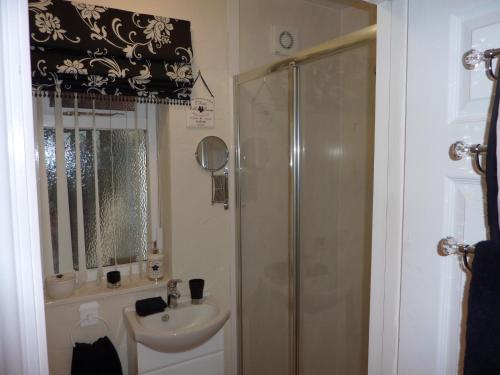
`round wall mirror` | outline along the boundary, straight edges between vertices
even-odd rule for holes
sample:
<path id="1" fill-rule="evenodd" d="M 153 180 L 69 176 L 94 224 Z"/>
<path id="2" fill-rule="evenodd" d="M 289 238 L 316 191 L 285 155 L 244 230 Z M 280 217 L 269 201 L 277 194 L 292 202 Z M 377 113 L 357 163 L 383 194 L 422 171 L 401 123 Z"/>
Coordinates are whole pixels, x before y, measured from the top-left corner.
<path id="1" fill-rule="evenodd" d="M 207 136 L 200 141 L 197 147 L 195 155 L 197 161 L 200 166 L 205 169 L 212 172 L 219 170 L 225 166 L 228 160 L 229 156 L 229 151 L 226 144 L 221 138 L 214 136 Z"/>

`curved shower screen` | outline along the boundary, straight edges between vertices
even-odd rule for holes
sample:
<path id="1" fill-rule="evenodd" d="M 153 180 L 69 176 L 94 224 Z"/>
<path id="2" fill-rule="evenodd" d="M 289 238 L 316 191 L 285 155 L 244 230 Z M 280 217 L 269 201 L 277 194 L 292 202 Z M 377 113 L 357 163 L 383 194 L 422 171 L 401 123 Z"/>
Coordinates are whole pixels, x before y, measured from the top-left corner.
<path id="1" fill-rule="evenodd" d="M 245 374 L 289 375 L 289 333 L 290 317 L 289 313 L 288 236 L 289 201 L 288 194 L 289 185 L 288 112 L 288 76 L 286 70 L 240 85 L 239 92 L 240 129 L 239 133 L 240 151 L 240 207 L 241 275 L 241 322 L 242 365 Z"/>
<path id="2" fill-rule="evenodd" d="M 313 56 L 303 56 L 291 64 L 240 76 L 238 87 L 239 122 L 238 129 L 239 170 L 238 187 L 239 198 L 240 292 L 240 367 L 242 375 L 322 375 L 341 374 L 360 375 L 367 374 L 370 289 L 375 77 L 375 28 L 358 35 L 357 41 L 346 46 L 337 41 L 331 43 L 340 47 L 332 53 L 320 53 Z"/>
<path id="3" fill-rule="evenodd" d="M 298 349 L 300 375 L 320 375 L 343 374 L 358 375 L 367 374 L 370 285 L 373 172 L 374 112 L 375 77 L 374 72 L 374 43 L 358 46 L 339 54 L 304 64 L 300 68 L 300 129 L 301 134 L 300 185 L 299 271 L 298 304 L 299 343 Z"/>

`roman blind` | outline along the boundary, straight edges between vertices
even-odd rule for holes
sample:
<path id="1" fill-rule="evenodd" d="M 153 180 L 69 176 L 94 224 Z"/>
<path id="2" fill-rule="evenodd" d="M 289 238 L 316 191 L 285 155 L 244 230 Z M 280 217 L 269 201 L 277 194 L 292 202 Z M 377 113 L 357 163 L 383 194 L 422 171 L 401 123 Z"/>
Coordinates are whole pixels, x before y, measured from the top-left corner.
<path id="1" fill-rule="evenodd" d="M 137 13 L 95 5 L 59 0 L 40 0 L 29 3 L 32 80 L 32 86 L 35 96 L 60 95 L 69 92 L 72 99 L 73 93 L 111 96 L 117 100 L 128 100 L 175 104 L 188 104 L 193 82 L 191 65 L 193 57 L 190 28 L 190 22 L 161 16 Z"/>

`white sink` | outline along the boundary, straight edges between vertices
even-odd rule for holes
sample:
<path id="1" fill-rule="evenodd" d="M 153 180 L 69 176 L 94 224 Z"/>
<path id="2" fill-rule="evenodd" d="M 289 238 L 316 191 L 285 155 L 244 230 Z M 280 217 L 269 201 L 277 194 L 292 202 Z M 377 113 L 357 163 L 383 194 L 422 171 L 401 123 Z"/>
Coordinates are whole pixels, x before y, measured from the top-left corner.
<path id="1" fill-rule="evenodd" d="M 143 317 L 137 315 L 134 307 L 127 307 L 124 311 L 125 319 L 130 333 L 135 341 L 143 344 L 154 350 L 164 352 L 179 352 L 189 350 L 200 345 L 216 334 L 223 326 L 228 319 L 230 314 L 228 310 L 215 302 L 216 301 L 209 297 L 204 299 L 203 303 L 198 305 L 192 305 L 190 301 L 179 302 L 176 308 L 168 308 L 162 312 Z"/>

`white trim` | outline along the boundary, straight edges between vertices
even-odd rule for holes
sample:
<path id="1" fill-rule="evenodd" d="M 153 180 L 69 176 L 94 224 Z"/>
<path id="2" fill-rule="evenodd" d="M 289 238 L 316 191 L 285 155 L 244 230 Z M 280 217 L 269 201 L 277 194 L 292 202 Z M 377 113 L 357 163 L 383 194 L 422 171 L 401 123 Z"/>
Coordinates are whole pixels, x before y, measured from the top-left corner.
<path id="1" fill-rule="evenodd" d="M 229 282 L 230 280 L 228 301 L 231 312 L 231 316 L 229 320 L 226 324 L 224 335 L 225 345 L 225 374 L 228 375 L 238 374 L 240 369 L 239 363 L 238 322 L 238 277 L 237 273 L 238 265 L 238 240 L 236 224 L 237 220 L 236 216 L 237 212 L 235 195 L 236 191 L 235 174 L 236 161 L 235 157 L 229 157 L 229 171 L 235 171 L 229 175 L 229 209 L 232 220 L 230 222 L 230 234 L 234 240 L 232 250 L 229 254 Z M 237 117 L 236 94 L 236 82 L 232 76 L 240 74 L 239 47 L 239 19 L 240 5 L 239 0 L 228 0 L 227 5 L 228 33 L 228 57 L 230 78 L 227 83 L 229 92 L 229 99 L 228 108 L 233 110 L 230 119 L 232 123 L 231 130 L 231 155 L 236 156 L 235 143 L 235 133 Z"/>
<path id="2" fill-rule="evenodd" d="M 362 0 L 365 2 L 376 5 L 380 5 L 384 4 L 389 3 L 392 1 L 390 0 Z M 378 21 L 377 22 L 378 24 Z"/>
<path id="3" fill-rule="evenodd" d="M 95 128 L 99 130 L 102 129 L 106 130 L 111 129 L 124 129 L 123 123 L 133 124 L 137 111 L 132 110 L 128 111 L 122 110 L 98 109 L 84 109 L 79 109 L 80 113 L 79 118 L 79 125 L 80 129 L 91 129 Z M 43 119 L 44 127 L 53 128 L 55 125 L 55 108 L 49 104 L 51 100 L 47 97 L 41 99 L 44 101 L 44 114 Z M 74 129 L 75 125 L 74 118 L 74 106 L 70 107 L 63 107 L 63 112 L 62 121 L 65 129 Z M 145 113 L 144 110 L 139 118 L 138 127 L 146 131 L 146 124 Z M 146 104 L 136 103 L 136 109 Z M 94 120 L 93 112 L 96 115 Z M 113 116 L 109 116 L 111 113 Z"/>
<path id="4" fill-rule="evenodd" d="M 37 199 L 36 172 L 32 107 L 28 12 L 27 0 L 18 1 L 0 1 L 0 89 L 2 93 L 0 97 L 0 208 L 0 236 L 2 243 L 2 260 L 0 264 L 0 300 L 4 303 L 0 303 L 0 372 L 21 375 L 37 374 L 44 375 L 48 374 L 48 369 L 40 246 Z"/>
<path id="5" fill-rule="evenodd" d="M 371 300 L 370 315 L 369 375 L 388 375 L 397 374 L 400 290 L 401 286 L 401 264 L 404 170 L 406 96 L 407 0 L 395 0 L 382 2 L 378 7 L 377 24 L 377 71 L 374 182 L 372 250 Z"/>

